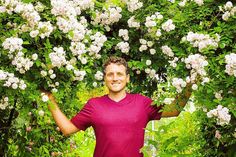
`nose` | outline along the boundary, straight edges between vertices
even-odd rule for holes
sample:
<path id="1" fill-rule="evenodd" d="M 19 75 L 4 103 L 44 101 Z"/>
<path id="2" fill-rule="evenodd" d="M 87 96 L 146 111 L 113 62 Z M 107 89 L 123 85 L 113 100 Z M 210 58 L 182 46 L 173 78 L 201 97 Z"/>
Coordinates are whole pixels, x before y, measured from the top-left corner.
<path id="1" fill-rule="evenodd" d="M 114 74 L 112 78 L 114 80 L 118 80 L 118 78 L 117 74 Z"/>

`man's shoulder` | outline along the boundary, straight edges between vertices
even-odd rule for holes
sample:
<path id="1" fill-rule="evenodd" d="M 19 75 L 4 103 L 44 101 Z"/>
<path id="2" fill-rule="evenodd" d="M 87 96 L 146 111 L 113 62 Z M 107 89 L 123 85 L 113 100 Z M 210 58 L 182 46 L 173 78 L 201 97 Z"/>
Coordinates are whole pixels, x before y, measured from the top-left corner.
<path id="1" fill-rule="evenodd" d="M 144 98 L 149 98 L 149 97 L 144 95 L 140 93 L 136 93 L 134 94 L 137 98 L 141 98 L 146 99 Z"/>
<path id="2" fill-rule="evenodd" d="M 94 104 L 101 102 L 103 102 L 105 99 L 106 95 L 101 95 L 103 96 L 97 96 L 93 97 L 88 100 L 89 103 Z"/>

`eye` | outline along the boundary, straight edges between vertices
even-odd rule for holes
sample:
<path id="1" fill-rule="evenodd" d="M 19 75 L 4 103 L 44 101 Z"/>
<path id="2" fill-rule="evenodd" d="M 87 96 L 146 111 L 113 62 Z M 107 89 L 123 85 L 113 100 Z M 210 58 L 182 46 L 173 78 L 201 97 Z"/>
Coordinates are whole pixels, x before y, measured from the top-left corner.
<path id="1" fill-rule="evenodd" d="M 112 73 L 108 73 L 107 76 L 109 77 L 113 75 Z"/>
<path id="2" fill-rule="evenodd" d="M 124 76 L 124 74 L 123 73 L 119 73 L 116 75 L 120 76 Z"/>

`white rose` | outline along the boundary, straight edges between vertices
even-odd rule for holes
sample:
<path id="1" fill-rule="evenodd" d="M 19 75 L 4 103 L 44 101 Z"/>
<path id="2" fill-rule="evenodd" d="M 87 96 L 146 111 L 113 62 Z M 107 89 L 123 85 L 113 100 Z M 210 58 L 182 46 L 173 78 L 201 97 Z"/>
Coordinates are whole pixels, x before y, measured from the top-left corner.
<path id="1" fill-rule="evenodd" d="M 75 68 L 70 64 L 67 64 L 66 67 L 67 70 L 71 70 Z"/>
<path id="2" fill-rule="evenodd" d="M 145 71 L 148 75 L 151 71 L 151 69 L 150 68 L 146 68 Z"/>
<path id="3" fill-rule="evenodd" d="M 193 84 L 192 87 L 193 90 L 197 90 L 198 88 L 197 84 Z"/>
<path id="4" fill-rule="evenodd" d="M 80 60 L 82 64 L 86 64 L 87 63 L 87 59 L 85 58 L 81 58 L 81 60 Z"/>
<path id="5" fill-rule="evenodd" d="M 152 41 L 148 41 L 147 43 L 148 47 L 152 47 L 154 43 Z"/>
<path id="6" fill-rule="evenodd" d="M 47 72 L 49 72 L 49 74 L 53 74 L 54 71 L 51 69 Z"/>
<path id="7" fill-rule="evenodd" d="M 52 79 L 56 78 L 56 74 L 51 74 L 50 77 Z"/>
<path id="8" fill-rule="evenodd" d="M 22 84 L 18 87 L 23 90 L 27 87 L 26 84 Z"/>
<path id="9" fill-rule="evenodd" d="M 44 77 L 47 76 L 47 72 L 43 70 L 39 73 Z"/>
<path id="10" fill-rule="evenodd" d="M 58 92 L 59 91 L 55 88 L 53 88 L 52 91 L 54 93 Z"/>
<path id="11" fill-rule="evenodd" d="M 59 86 L 59 82 L 55 82 L 55 85 L 58 86 Z"/>
<path id="12" fill-rule="evenodd" d="M 155 49 L 151 49 L 149 50 L 151 55 L 153 55 L 157 52 L 156 51 Z"/>
<path id="13" fill-rule="evenodd" d="M 33 30 L 35 31 L 31 31 L 30 34 L 31 37 L 34 38 L 39 34 L 39 31 L 37 30 Z"/>
<path id="14" fill-rule="evenodd" d="M 151 65 L 151 60 L 146 60 L 146 64 L 147 66 Z"/>
<path id="15" fill-rule="evenodd" d="M 4 100 L 6 102 L 10 99 L 7 97 L 5 97 Z"/>
<path id="16" fill-rule="evenodd" d="M 97 82 L 93 82 L 92 86 L 93 84 L 93 87 L 97 87 Z"/>
<path id="17" fill-rule="evenodd" d="M 38 58 L 38 56 L 35 52 L 32 56 L 33 61 L 34 60 L 37 60 Z"/>
<path id="18" fill-rule="evenodd" d="M 43 102 L 47 102 L 49 100 L 48 96 L 44 94 L 43 96 L 42 94 L 42 100 Z"/>
<path id="19" fill-rule="evenodd" d="M 44 116 L 44 112 L 45 111 L 41 110 L 38 112 L 39 116 Z"/>
<path id="20" fill-rule="evenodd" d="M 140 43 L 144 45 L 148 43 L 147 42 L 145 39 L 140 39 L 140 41 L 139 39 Z"/>
<path id="21" fill-rule="evenodd" d="M 159 37 L 162 35 L 161 30 L 159 28 L 156 33 L 156 36 Z"/>
<path id="22" fill-rule="evenodd" d="M 229 1 L 224 5 L 226 6 L 224 6 L 226 10 L 228 10 L 232 8 L 233 6 L 233 5 L 231 1 Z"/>

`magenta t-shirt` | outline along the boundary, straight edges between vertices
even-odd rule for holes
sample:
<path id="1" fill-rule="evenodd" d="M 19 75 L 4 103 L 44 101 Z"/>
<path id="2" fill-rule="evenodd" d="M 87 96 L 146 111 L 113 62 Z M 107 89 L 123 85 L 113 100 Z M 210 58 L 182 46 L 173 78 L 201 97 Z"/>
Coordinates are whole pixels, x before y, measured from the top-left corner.
<path id="1" fill-rule="evenodd" d="M 71 119 L 72 123 L 80 130 L 85 130 L 89 127 L 92 126 L 95 132 L 96 140 L 96 145 L 94 153 L 94 157 L 144 157 L 140 150 L 143 146 L 144 142 L 144 135 L 145 131 L 144 129 L 149 121 L 154 120 L 159 120 L 161 117 L 160 106 L 158 107 L 151 105 L 152 100 L 148 97 L 137 94 L 133 94 L 127 93 L 125 98 L 117 102 L 111 99 L 106 95 L 100 97 L 92 98 L 88 101 L 81 111 Z"/>

